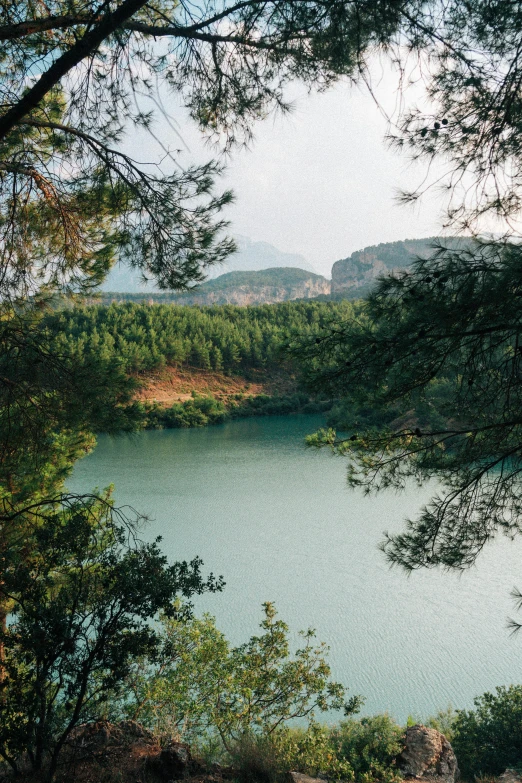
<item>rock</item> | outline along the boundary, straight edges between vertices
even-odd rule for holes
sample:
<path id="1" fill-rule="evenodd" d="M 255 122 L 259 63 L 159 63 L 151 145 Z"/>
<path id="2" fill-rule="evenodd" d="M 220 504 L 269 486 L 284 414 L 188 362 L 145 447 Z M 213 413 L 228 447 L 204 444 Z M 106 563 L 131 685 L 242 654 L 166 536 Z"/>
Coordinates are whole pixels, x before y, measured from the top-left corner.
<path id="1" fill-rule="evenodd" d="M 205 283 L 191 291 L 169 297 L 169 301 L 178 304 L 206 306 L 230 304 L 240 306 L 274 303 L 299 299 L 309 299 L 321 295 L 329 295 L 331 290 L 330 281 L 323 277 L 300 269 L 273 269 L 260 272 L 237 273 L 230 272 Z"/>
<path id="2" fill-rule="evenodd" d="M 349 257 L 335 262 L 332 268 L 332 277 L 331 288 L 333 294 L 348 291 L 355 292 L 362 288 L 361 295 L 373 287 L 378 277 L 385 275 L 396 275 L 411 265 L 417 256 L 427 257 L 431 255 L 434 238 L 409 240 L 387 243 L 371 246 L 355 252 Z"/>
<path id="3" fill-rule="evenodd" d="M 522 783 L 522 775 L 515 770 L 509 768 L 497 778 L 498 783 Z"/>
<path id="4" fill-rule="evenodd" d="M 305 774 L 297 772 L 291 771 L 287 773 L 287 779 L 288 783 L 324 783 L 324 779 L 320 778 L 314 778 Z"/>
<path id="5" fill-rule="evenodd" d="M 149 758 L 148 764 L 149 768 L 162 778 L 169 780 L 180 780 L 187 778 L 198 770 L 199 766 L 192 758 L 188 744 L 177 742 L 171 742 L 169 745 L 162 749 L 160 753 Z"/>
<path id="6" fill-rule="evenodd" d="M 79 725 L 69 734 L 68 744 L 78 748 L 93 750 L 109 746 L 129 746 L 137 743 L 149 745 L 156 744 L 153 734 L 135 721 L 122 721 L 116 724 L 101 720 L 94 722 Z"/>
<path id="7" fill-rule="evenodd" d="M 451 745 L 444 735 L 434 729 L 419 725 L 407 728 L 405 739 L 405 747 L 397 760 L 398 768 L 404 777 L 418 779 L 435 783 L 455 783 L 459 775 L 457 761 Z"/>

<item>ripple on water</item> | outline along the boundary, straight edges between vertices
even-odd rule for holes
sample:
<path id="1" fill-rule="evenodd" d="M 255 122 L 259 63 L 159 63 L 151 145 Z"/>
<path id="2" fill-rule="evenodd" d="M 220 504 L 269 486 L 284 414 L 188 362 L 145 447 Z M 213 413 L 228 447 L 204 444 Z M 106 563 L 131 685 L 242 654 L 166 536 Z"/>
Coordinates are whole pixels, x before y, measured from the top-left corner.
<path id="1" fill-rule="evenodd" d="M 520 585 L 520 544 L 500 538 L 482 556 L 478 566 L 460 576 L 435 572 L 416 573 L 409 577 L 388 568 L 376 547 L 385 529 L 398 530 L 404 517 L 414 515 L 429 496 L 429 488 L 412 487 L 400 495 L 390 491 L 371 498 L 346 488 L 344 460 L 304 448 L 303 436 L 322 424 L 317 417 L 289 416 L 239 421 L 201 430 L 144 432 L 130 438 L 100 437 L 96 451 L 77 465 L 69 487 L 80 491 L 115 483 L 117 502 L 129 504 L 153 519 L 146 532 L 147 537 L 163 536 L 163 549 L 173 560 L 201 555 L 208 569 L 225 576 L 227 586 L 223 594 L 198 598 L 197 609 L 211 611 L 234 643 L 240 643 L 257 630 L 263 601 L 272 600 L 292 629 L 315 627 L 319 638 L 331 646 L 330 660 L 335 678 L 366 697 L 365 712 L 387 711 L 402 721 L 411 713 L 422 717 L 448 705 L 470 708 L 474 696 L 495 686 L 520 681 L 521 640 L 509 636 L 505 618 L 514 611 L 508 594 L 516 583 Z"/>

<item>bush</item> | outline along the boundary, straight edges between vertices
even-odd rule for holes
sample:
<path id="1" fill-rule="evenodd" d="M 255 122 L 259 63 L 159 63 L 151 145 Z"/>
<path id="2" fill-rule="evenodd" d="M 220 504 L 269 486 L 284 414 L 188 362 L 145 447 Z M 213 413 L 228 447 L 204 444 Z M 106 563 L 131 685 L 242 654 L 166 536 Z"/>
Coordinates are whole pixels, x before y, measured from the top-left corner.
<path id="1" fill-rule="evenodd" d="M 227 411 L 225 405 L 219 400 L 211 396 L 196 396 L 184 402 L 174 404 L 170 408 L 154 407 L 149 410 L 145 426 L 149 428 L 187 428 L 200 427 L 223 422 L 227 417 Z"/>
<path id="2" fill-rule="evenodd" d="M 351 719 L 343 722 L 331 730 L 331 739 L 336 748 L 337 757 L 350 764 L 358 781 L 394 781 L 400 779 L 395 767 L 395 759 L 402 749 L 403 729 L 386 714 L 369 717 L 364 717 L 358 720 Z"/>
<path id="3" fill-rule="evenodd" d="M 474 776 L 487 774 L 498 775 L 508 767 L 515 768 L 522 766 L 522 686 L 514 685 L 507 687 L 497 687 L 496 694 L 486 693 L 474 700 L 475 709 L 470 711 L 458 710 L 454 723 L 452 744 L 457 757 L 462 776 L 469 779 Z"/>
<path id="4" fill-rule="evenodd" d="M 154 665 L 136 666 L 127 683 L 128 699 L 125 708 L 128 717 L 141 722 L 156 732 L 176 734 L 185 741 L 198 744 L 203 748 L 216 740 L 226 753 L 233 754 L 237 745 L 246 735 L 272 735 L 283 723 L 300 718 L 313 718 L 313 712 L 340 709 L 344 706 L 344 688 L 330 679 L 331 672 L 325 657 L 328 649 L 324 644 L 316 643 L 313 630 L 301 632 L 301 647 L 291 656 L 288 628 L 277 616 L 273 604 L 265 603 L 261 634 L 238 647 L 233 647 L 215 625 L 214 619 L 208 615 L 188 623 L 165 617 L 163 625 L 164 650 Z M 349 703 L 358 706 L 357 698 L 353 696 Z"/>
<path id="5" fill-rule="evenodd" d="M 289 729 L 279 732 L 274 738 L 275 756 L 278 760 L 279 768 L 285 772 L 292 770 L 303 772 L 312 776 L 322 775 L 335 780 L 355 781 L 354 771 L 349 761 L 341 756 L 336 745 L 332 740 L 332 732 L 328 727 L 312 722 L 307 729 Z"/>
<path id="6" fill-rule="evenodd" d="M 401 739 L 404 731 L 385 714 L 358 720 L 350 719 L 333 728 L 313 722 L 305 729 L 293 728 L 284 728 L 270 736 L 252 734 L 244 737 L 236 744 L 232 758 L 242 780 L 269 783 L 281 779 L 286 772 L 293 770 L 315 776 L 320 775 L 332 780 L 356 781 L 362 783 L 398 783 L 400 777 L 395 766 L 395 758 L 402 750 Z"/>

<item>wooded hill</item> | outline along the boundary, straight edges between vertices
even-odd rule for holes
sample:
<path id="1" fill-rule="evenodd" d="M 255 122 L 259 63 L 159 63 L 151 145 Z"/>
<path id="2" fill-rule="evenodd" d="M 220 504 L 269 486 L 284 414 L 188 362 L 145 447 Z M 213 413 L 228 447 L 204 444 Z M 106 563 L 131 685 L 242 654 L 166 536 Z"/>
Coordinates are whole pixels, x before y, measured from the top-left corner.
<path id="1" fill-rule="evenodd" d="M 46 318 L 43 326 L 53 334 L 57 350 L 82 362 L 92 356 L 118 363 L 139 382 L 136 398 L 144 407 L 144 426 L 200 426 L 221 421 L 228 416 L 317 411 L 326 407 L 299 386 L 295 370 L 283 353 L 284 345 L 294 336 L 312 335 L 335 318 L 351 318 L 360 306 L 356 303 L 294 302 L 250 307 L 224 306 L 206 307 L 138 304 L 127 302 L 107 306 L 97 305 L 59 310 Z"/>
<path id="2" fill-rule="evenodd" d="M 310 299 L 322 294 L 330 294 L 330 282 L 322 276 L 299 268 L 282 267 L 255 271 L 232 271 L 210 280 L 184 293 L 172 292 L 129 293 L 105 292 L 101 294 L 101 302 L 105 304 L 117 301 L 146 301 L 184 305 L 221 305 L 230 304 L 244 306 L 258 304 L 266 304 L 299 299 Z"/>
<path id="3" fill-rule="evenodd" d="M 357 305 L 347 302 L 334 303 L 310 302 L 285 303 L 252 307 L 221 306 L 204 308 L 163 305 L 148 305 L 129 302 L 107 306 L 97 305 L 57 311 L 45 319 L 45 326 L 53 332 L 57 343 L 64 351 L 81 354 L 91 352 L 118 359 L 129 372 L 139 373 L 169 364 L 230 372 L 244 371 L 248 368 L 274 366 L 279 362 L 281 345 L 293 334 L 311 334 L 335 317 L 351 317 Z"/>

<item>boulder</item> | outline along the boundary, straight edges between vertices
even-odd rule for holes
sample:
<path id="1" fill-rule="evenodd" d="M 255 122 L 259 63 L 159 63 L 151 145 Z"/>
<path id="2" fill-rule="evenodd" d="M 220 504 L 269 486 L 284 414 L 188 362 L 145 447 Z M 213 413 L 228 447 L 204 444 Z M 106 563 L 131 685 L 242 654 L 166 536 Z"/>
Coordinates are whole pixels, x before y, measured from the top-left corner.
<path id="1" fill-rule="evenodd" d="M 405 778 L 415 779 L 437 783 L 455 783 L 459 776 L 457 760 L 450 743 L 443 734 L 434 729 L 421 725 L 417 725 L 408 728 L 406 732 L 404 749 L 397 760 L 398 769 Z"/>
<path id="2" fill-rule="evenodd" d="M 508 768 L 498 778 L 498 783 L 522 783 L 522 775 L 515 770 Z"/>
<path id="3" fill-rule="evenodd" d="M 324 783 L 324 779 L 320 778 L 315 778 L 299 772 L 291 771 L 287 773 L 287 783 Z"/>
<path id="4" fill-rule="evenodd" d="M 156 741 L 153 734 L 139 723 L 129 720 L 113 724 L 103 719 L 98 721 L 81 724 L 74 728 L 68 739 L 68 744 L 77 748 L 95 750 L 111 746 L 129 746 L 137 744 L 148 745 L 155 745 Z"/>
<path id="5" fill-rule="evenodd" d="M 181 780 L 188 777 L 196 772 L 198 766 L 192 758 L 188 744 L 178 742 L 172 742 L 163 748 L 159 754 L 149 756 L 148 765 L 151 770 L 165 780 Z"/>
<path id="6" fill-rule="evenodd" d="M 152 783 L 164 783 L 181 780 L 202 772 L 201 768 L 192 758 L 189 746 L 180 742 L 173 742 L 162 748 L 158 739 L 150 731 L 134 721 L 124 721 L 114 724 L 107 721 L 97 721 L 76 727 L 69 738 L 67 750 L 63 762 L 70 771 L 70 778 L 81 783 L 91 783 L 95 780 L 104 779 L 109 770 L 117 771 L 119 780 L 126 783 L 132 783 L 145 778 Z M 210 783 L 215 777 L 209 774 L 205 779 Z"/>

